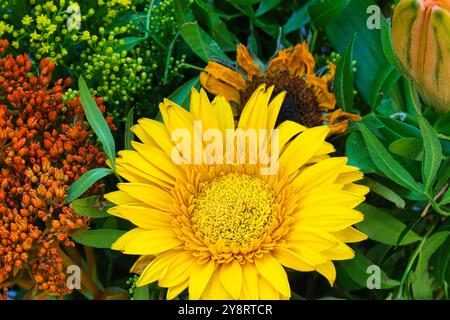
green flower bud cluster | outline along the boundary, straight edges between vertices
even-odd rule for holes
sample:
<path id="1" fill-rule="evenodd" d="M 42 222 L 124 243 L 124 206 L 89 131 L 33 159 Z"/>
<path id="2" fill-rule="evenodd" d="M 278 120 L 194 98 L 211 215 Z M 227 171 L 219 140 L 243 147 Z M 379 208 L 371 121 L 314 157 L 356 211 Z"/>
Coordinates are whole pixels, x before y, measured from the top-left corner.
<path id="1" fill-rule="evenodd" d="M 113 39 L 111 40 L 102 40 L 93 48 L 89 48 L 81 54 L 81 64 L 73 65 L 72 69 L 78 75 L 82 75 L 86 80 L 94 95 L 102 97 L 104 102 L 112 106 L 120 106 L 120 108 L 109 108 L 113 113 L 114 118 L 123 118 L 124 105 L 132 103 L 134 104 L 140 94 L 150 91 L 152 88 L 152 73 L 149 67 L 145 65 L 143 57 L 134 50 L 128 51 L 119 50 L 124 39 Z"/>

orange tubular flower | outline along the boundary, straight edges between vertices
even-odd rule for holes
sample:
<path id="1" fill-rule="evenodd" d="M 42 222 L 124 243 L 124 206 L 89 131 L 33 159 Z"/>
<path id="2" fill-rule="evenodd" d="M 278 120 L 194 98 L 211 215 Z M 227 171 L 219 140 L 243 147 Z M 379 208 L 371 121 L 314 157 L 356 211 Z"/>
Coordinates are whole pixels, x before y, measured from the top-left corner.
<path id="1" fill-rule="evenodd" d="M 62 99 L 64 91 L 70 84 L 70 78 L 50 84 L 54 67 L 53 61 L 42 60 L 39 67 L 40 71 L 38 76 L 28 76 L 32 66 L 26 54 L 15 57 L 9 55 L 0 59 L 0 289 L 5 290 L 15 284 L 30 290 L 31 294 L 40 296 L 51 295 L 61 296 L 71 291 L 66 286 L 63 247 L 75 246 L 70 236 L 74 230 L 87 227 L 90 218 L 77 215 L 70 205 L 65 204 L 67 188 L 85 172 L 94 167 L 104 166 L 106 158 L 87 137 L 92 134 L 84 119 L 84 113 L 79 99 L 66 102 Z M 102 192 L 102 184 L 97 184 L 89 191 L 97 193 Z M 4 52 L 8 43 L 0 40 L 0 52 Z M 100 99 L 96 99 L 102 111 L 106 110 Z M 0 297 L 7 298 L 4 293 Z"/>
<path id="2" fill-rule="evenodd" d="M 330 89 L 334 77 L 336 68 L 334 64 L 329 63 L 329 73 L 321 76 L 317 75 L 315 71 L 315 61 L 305 42 L 294 47 L 279 51 L 276 57 L 270 60 L 267 66 L 258 66 L 244 45 L 240 44 L 237 48 L 237 61 L 238 69 L 234 70 L 213 61 L 209 62 L 204 71 L 200 75 L 201 84 L 206 90 L 215 95 L 223 95 L 227 100 L 235 103 L 237 107 L 235 111 L 240 114 L 242 108 L 259 85 L 263 84 L 275 86 L 275 93 L 287 91 L 286 97 L 277 120 L 278 124 L 288 119 L 309 127 L 317 126 L 327 122 L 330 128 L 330 135 L 342 133 L 347 129 L 349 120 L 357 121 L 361 119 L 358 115 L 345 112 L 339 109 L 335 110 L 336 100 L 334 93 Z"/>

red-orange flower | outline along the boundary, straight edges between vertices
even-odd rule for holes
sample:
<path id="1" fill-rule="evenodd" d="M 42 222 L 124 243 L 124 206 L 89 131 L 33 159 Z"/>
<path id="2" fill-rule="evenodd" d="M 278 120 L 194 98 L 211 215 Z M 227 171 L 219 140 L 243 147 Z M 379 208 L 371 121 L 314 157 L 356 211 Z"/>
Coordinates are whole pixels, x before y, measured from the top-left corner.
<path id="1" fill-rule="evenodd" d="M 44 295 L 64 295 L 70 291 L 66 286 L 64 260 L 61 248 L 75 246 L 70 236 L 74 230 L 86 227 L 89 222 L 88 218 L 77 215 L 70 205 L 65 204 L 67 188 L 89 169 L 105 165 L 105 155 L 99 151 L 90 139 L 92 132 L 84 118 L 83 108 L 78 98 L 67 102 L 63 100 L 63 93 L 70 84 L 70 78 L 51 83 L 54 66 L 53 62 L 44 59 L 40 63 L 38 76 L 30 76 L 31 62 L 26 55 L 13 56 L 9 55 L 0 59 L 0 287 L 7 288 L 16 284 L 31 290 L 32 294 L 40 293 Z M 102 192 L 102 184 L 96 184 L 89 192 Z M 8 43 L 0 40 L 0 52 L 4 52 Z M 105 112 L 101 99 L 96 99 L 100 109 Z M 112 128 L 111 119 L 107 119 Z"/>

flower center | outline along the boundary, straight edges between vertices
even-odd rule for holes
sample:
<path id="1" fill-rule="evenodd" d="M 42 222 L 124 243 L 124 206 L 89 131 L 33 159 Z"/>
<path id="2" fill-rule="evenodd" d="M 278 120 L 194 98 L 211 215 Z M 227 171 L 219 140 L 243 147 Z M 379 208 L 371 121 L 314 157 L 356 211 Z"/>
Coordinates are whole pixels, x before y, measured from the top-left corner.
<path id="1" fill-rule="evenodd" d="M 253 240 L 259 239 L 265 234 L 269 227 L 272 220 L 275 201 L 272 191 L 266 183 L 258 177 L 239 173 L 231 173 L 213 179 L 205 185 L 197 195 L 195 201 L 195 206 L 192 217 L 193 228 L 195 232 L 199 232 L 205 239 L 214 243 L 220 240 L 229 245 L 233 244 L 242 245 L 248 244 Z"/>
<path id="2" fill-rule="evenodd" d="M 312 87 L 308 85 L 305 79 L 290 74 L 289 70 L 285 70 L 275 72 L 267 73 L 262 77 L 254 77 L 251 82 L 248 82 L 245 90 L 241 92 L 241 106 L 244 106 L 251 96 L 254 91 L 263 83 L 268 86 L 275 85 L 274 96 L 283 91 L 287 92 L 286 96 L 277 119 L 276 126 L 287 120 L 293 121 L 308 127 L 312 127 L 320 125 L 322 115 L 319 104 L 315 95 Z"/>

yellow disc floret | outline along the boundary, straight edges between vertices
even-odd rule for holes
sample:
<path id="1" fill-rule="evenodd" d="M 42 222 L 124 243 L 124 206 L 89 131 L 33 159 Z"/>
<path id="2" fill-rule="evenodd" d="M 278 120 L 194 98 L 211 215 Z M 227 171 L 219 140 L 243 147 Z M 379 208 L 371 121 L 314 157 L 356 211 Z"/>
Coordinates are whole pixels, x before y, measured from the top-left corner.
<path id="1" fill-rule="evenodd" d="M 239 173 L 231 173 L 216 178 L 205 185 L 196 197 L 194 210 L 192 220 L 194 230 L 200 232 L 206 239 L 212 243 L 222 240 L 225 244 L 247 244 L 252 240 L 261 238 L 268 229 L 273 216 L 273 211 L 275 203 L 274 197 L 272 191 L 266 183 L 258 177 Z"/>

